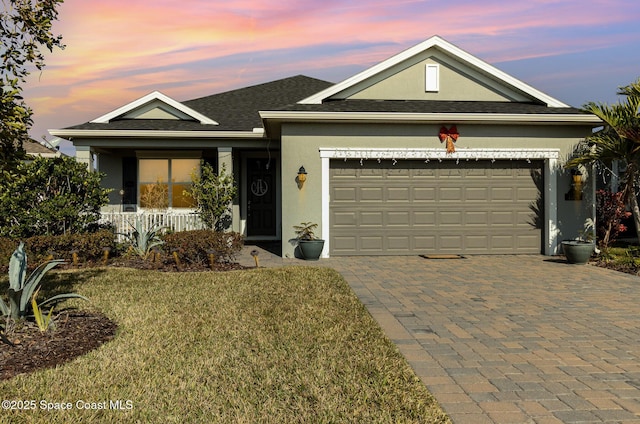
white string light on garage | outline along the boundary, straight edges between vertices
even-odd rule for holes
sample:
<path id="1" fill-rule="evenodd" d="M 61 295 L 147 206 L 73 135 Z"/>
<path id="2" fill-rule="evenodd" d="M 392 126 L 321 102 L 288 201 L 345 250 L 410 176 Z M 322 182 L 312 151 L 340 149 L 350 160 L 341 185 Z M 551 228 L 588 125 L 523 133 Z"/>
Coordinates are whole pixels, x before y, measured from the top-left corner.
<path id="1" fill-rule="evenodd" d="M 376 160 L 379 164 L 384 160 L 390 160 L 394 166 L 400 160 L 421 160 L 428 165 L 433 159 L 441 163 L 445 160 L 454 161 L 459 165 L 461 160 L 470 161 L 488 160 L 494 163 L 498 160 L 522 160 L 530 164 L 534 160 L 559 159 L 559 149 L 491 149 L 459 148 L 453 153 L 448 153 L 442 149 L 425 148 L 421 149 L 416 149 L 352 148 L 321 149 L 324 150 L 331 150 L 333 159 L 358 160 L 363 167 L 366 160 Z M 611 176 L 612 171 L 608 170 Z"/>

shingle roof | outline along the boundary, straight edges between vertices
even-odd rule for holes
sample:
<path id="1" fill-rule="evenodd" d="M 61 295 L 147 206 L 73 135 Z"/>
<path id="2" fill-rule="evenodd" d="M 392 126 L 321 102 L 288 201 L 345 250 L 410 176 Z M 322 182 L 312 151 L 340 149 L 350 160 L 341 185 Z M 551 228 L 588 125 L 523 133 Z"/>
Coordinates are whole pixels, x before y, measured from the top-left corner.
<path id="1" fill-rule="evenodd" d="M 149 130 L 172 131 L 251 131 L 255 128 L 262 128 L 262 123 L 259 114 L 259 110 L 273 110 L 298 101 L 332 85 L 332 83 L 305 76 L 300 75 L 292 77 L 190 100 L 181 103 L 191 108 L 218 122 L 218 126 L 204 125 L 194 121 L 163 119 L 117 119 L 107 123 L 86 123 L 66 128 L 69 129 L 102 130 Z"/>
<path id="2" fill-rule="evenodd" d="M 277 110 L 284 111 L 325 112 L 377 112 L 400 113 L 469 113 L 518 114 L 583 114 L 579 109 L 573 108 L 548 107 L 542 104 L 532 103 L 477 101 L 419 101 L 373 100 L 346 100 L 328 101 L 321 104 L 295 104 L 282 107 Z"/>
<path id="3" fill-rule="evenodd" d="M 330 87 L 332 83 L 305 76 L 300 75 L 292 77 L 234 90 L 186 101 L 182 104 L 218 122 L 217 126 L 201 124 L 197 121 L 162 119 L 115 119 L 108 123 L 93 123 L 89 122 L 66 128 L 89 130 L 147 130 L 170 131 L 250 131 L 263 126 L 259 111 L 347 112 L 423 113 L 518 114 L 583 114 L 581 110 L 576 108 L 550 107 L 536 103 L 473 101 L 366 100 L 354 99 L 327 101 L 321 104 L 302 104 L 296 103 L 304 98 Z"/>
<path id="4" fill-rule="evenodd" d="M 60 154 L 59 151 L 50 148 L 34 140 L 28 140 L 22 143 L 26 153 L 30 155 L 56 155 Z"/>

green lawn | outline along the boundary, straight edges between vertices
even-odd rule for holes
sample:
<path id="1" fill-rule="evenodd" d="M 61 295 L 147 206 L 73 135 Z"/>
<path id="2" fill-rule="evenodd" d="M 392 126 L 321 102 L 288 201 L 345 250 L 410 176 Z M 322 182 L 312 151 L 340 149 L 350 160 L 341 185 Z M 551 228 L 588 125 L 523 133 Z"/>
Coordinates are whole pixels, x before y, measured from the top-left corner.
<path id="1" fill-rule="evenodd" d="M 0 422 L 44 422 L 59 423 L 111 422 L 174 423 L 215 422 L 231 423 L 340 422 L 448 422 L 448 419 L 393 345 L 385 336 L 339 274 L 329 268 L 287 267 L 222 273 L 163 273 L 114 268 L 56 273 L 58 281 L 75 281 L 73 287 L 64 287 L 91 298 L 91 307 L 105 313 L 121 325 L 117 337 L 97 350 L 60 367 L 0 382 L 2 399 L 37 400 L 38 408 L 34 411 L 1 411 Z M 87 410 L 78 408 L 77 401 L 100 403 L 123 400 L 123 410 Z M 66 411 L 44 411 L 39 409 L 40 401 L 73 403 L 73 409 Z"/>

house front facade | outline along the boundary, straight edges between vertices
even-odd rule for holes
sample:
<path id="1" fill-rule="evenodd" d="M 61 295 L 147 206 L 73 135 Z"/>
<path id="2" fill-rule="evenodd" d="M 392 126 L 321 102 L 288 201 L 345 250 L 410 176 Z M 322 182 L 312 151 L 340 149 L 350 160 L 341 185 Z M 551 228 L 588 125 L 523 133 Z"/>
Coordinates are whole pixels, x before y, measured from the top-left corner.
<path id="1" fill-rule="evenodd" d="M 174 211 L 189 211 L 190 203 L 182 194 L 201 159 L 233 173 L 240 192 L 232 206 L 231 229 L 242 233 L 250 240 L 280 240 L 283 257 L 296 255 L 293 226 L 305 222 L 319 223 L 318 234 L 326 241 L 323 255 L 510 254 L 557 254 L 561 239 L 576 237 L 586 218 L 593 216 L 593 188 L 586 169 L 578 185 L 563 165 L 579 142 L 601 123 L 596 117 L 583 113 L 510 76 L 439 37 L 433 37 L 338 84 L 298 76 L 179 103 L 157 91 L 87 123 L 50 132 L 75 144 L 77 158 L 105 173 L 104 185 L 113 189 L 107 209 L 115 213 L 138 212 L 151 208 L 149 192 L 159 183 L 165 188 L 164 205 Z"/>

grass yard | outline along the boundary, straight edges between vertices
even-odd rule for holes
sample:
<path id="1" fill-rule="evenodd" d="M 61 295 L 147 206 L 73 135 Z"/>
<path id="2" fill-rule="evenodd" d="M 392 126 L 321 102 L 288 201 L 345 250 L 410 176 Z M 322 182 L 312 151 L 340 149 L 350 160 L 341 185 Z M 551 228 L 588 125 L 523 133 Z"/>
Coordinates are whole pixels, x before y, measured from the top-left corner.
<path id="1" fill-rule="evenodd" d="M 63 366 L 0 382 L 1 399 L 36 401 L 36 410 L 1 411 L 0 422 L 23 423 L 37 422 L 60 423 L 112 422 L 171 423 L 219 422 L 227 423 L 350 422 L 414 422 L 443 423 L 449 421 L 427 390 L 337 272 L 330 269 L 303 267 L 287 267 L 220 273 L 166 273 L 114 268 L 59 272 L 53 275 L 59 282 L 78 281 L 70 289 L 91 298 L 91 307 L 103 312 L 120 325 L 118 337 L 98 349 Z M 71 403 L 71 410 L 42 410 L 43 403 Z M 110 402 L 121 401 L 121 409 L 110 409 Z M 108 409 L 79 409 L 104 406 Z"/>

